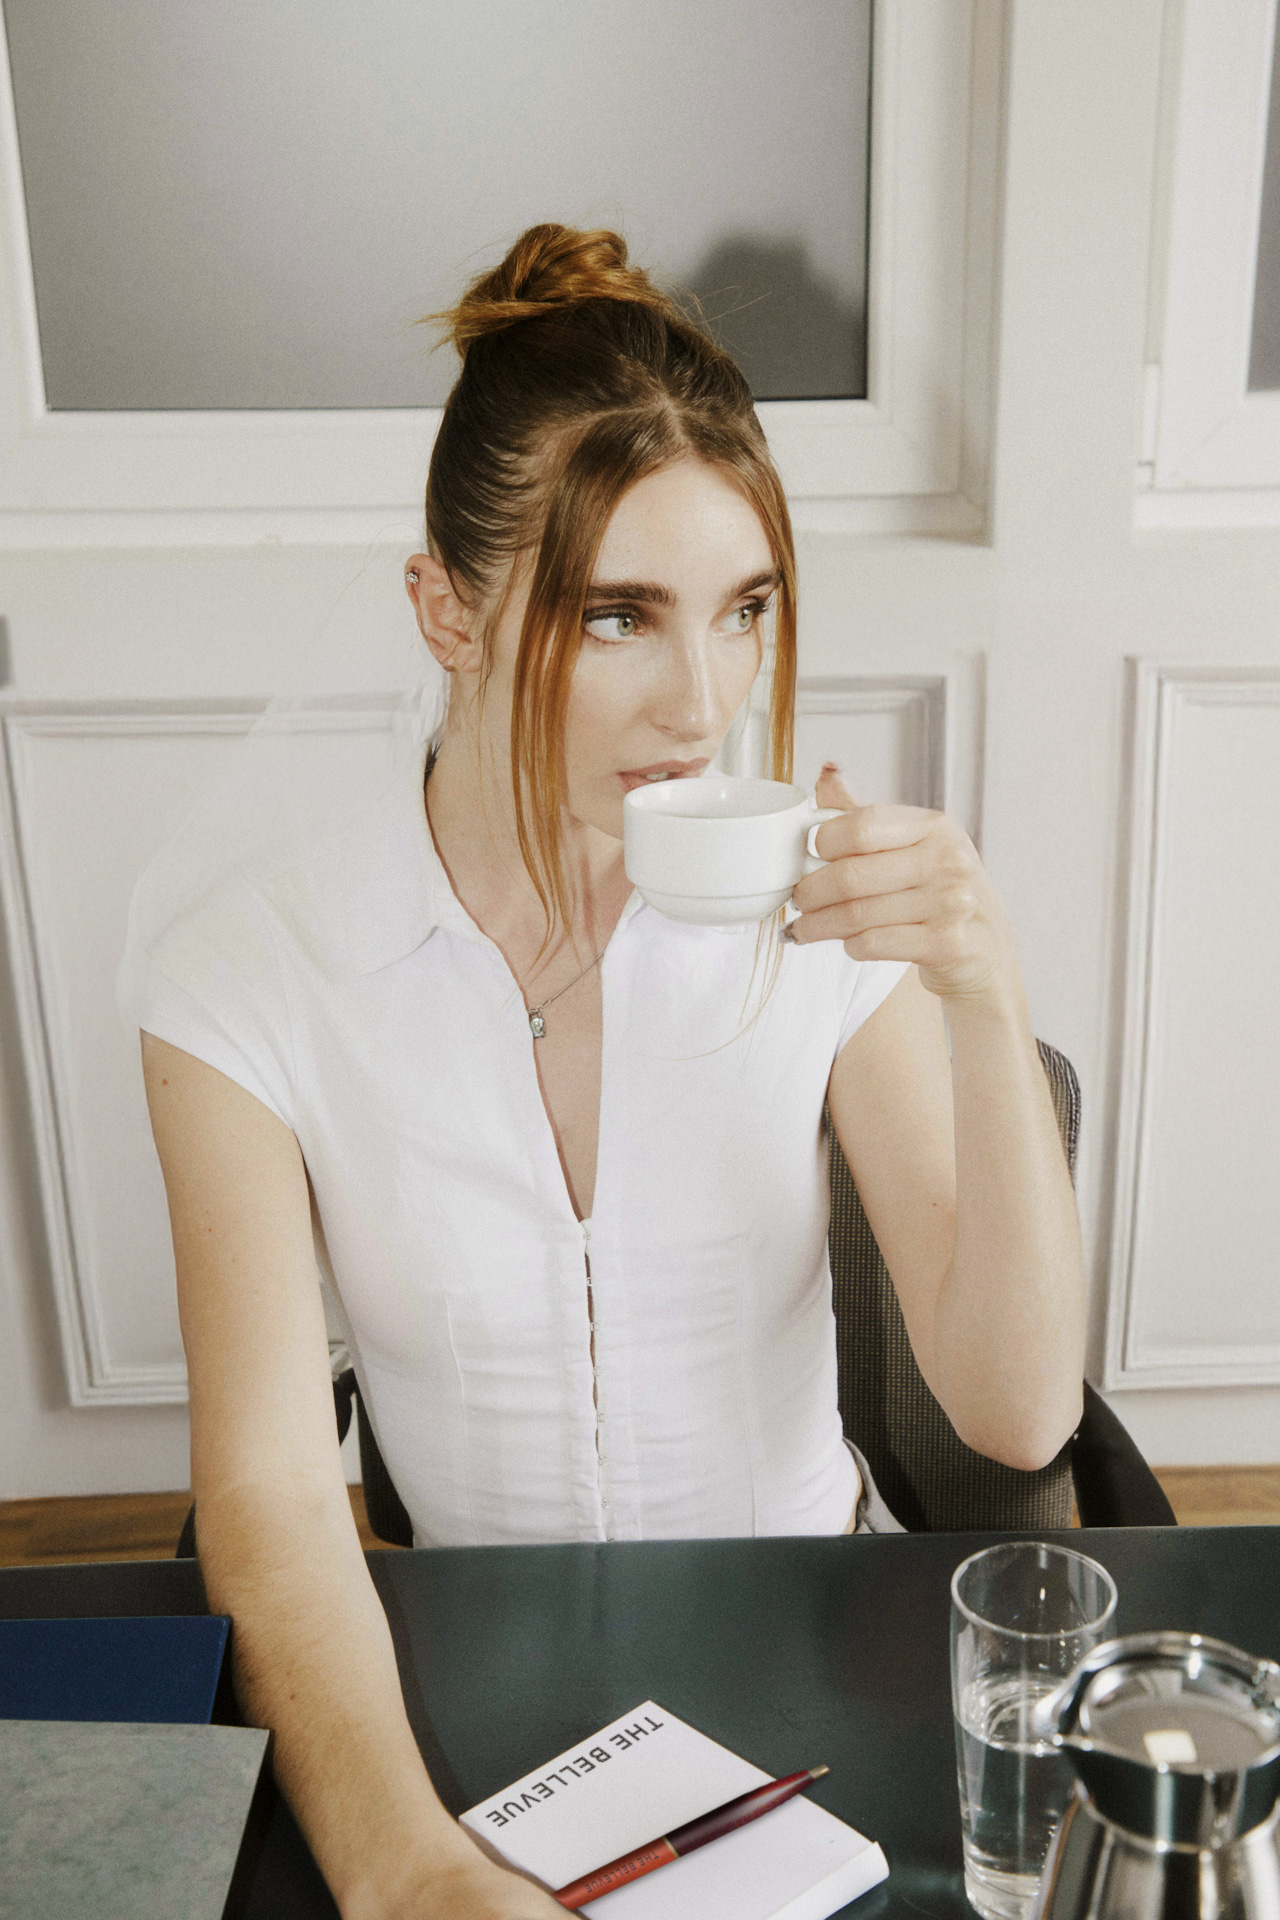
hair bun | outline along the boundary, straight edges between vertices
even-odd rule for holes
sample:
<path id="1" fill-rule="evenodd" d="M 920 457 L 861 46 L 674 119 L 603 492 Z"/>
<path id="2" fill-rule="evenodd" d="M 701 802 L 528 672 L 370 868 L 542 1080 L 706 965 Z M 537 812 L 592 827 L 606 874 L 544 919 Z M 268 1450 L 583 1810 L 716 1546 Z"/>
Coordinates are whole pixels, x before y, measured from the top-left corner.
<path id="1" fill-rule="evenodd" d="M 427 317 L 443 324 L 443 337 L 451 340 L 460 355 L 476 340 L 536 316 L 583 301 L 605 299 L 648 305 L 666 311 L 671 305 L 643 270 L 629 266 L 626 243 L 620 235 L 607 229 L 579 230 L 556 224 L 542 224 L 526 229 L 497 267 L 473 281 L 456 307 Z"/>

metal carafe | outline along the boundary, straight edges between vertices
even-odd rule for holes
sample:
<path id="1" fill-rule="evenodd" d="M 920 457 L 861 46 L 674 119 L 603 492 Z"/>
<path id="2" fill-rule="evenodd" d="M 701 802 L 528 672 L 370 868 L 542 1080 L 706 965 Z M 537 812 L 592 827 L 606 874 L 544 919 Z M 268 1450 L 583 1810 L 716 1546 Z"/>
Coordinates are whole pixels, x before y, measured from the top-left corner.
<path id="1" fill-rule="evenodd" d="M 1076 1773 L 1075 1790 L 1045 1860 L 1035 1920 L 1270 1920 L 1280 1920 L 1280 1852 L 1277 1845 L 1280 1786 L 1280 1666 L 1194 1633 L 1156 1632 L 1116 1639 L 1094 1648 L 1048 1702 L 1045 1716 Z"/>

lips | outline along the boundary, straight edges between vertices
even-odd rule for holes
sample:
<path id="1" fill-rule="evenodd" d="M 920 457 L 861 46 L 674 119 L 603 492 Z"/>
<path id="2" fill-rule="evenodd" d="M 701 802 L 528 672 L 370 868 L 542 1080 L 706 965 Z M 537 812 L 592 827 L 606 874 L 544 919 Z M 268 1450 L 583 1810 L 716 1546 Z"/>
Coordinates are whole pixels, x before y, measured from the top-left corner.
<path id="1" fill-rule="evenodd" d="M 621 772 L 618 776 L 625 790 L 630 791 L 643 785 L 660 783 L 665 780 L 698 777 L 710 763 L 707 757 L 685 761 L 671 760 Z"/>

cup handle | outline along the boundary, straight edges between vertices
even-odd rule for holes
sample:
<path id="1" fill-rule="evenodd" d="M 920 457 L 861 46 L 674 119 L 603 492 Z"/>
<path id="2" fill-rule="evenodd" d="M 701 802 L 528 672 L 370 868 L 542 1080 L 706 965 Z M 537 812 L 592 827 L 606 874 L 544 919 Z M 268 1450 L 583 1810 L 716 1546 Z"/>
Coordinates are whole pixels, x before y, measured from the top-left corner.
<path id="1" fill-rule="evenodd" d="M 804 875 L 810 874 L 827 864 L 817 852 L 815 842 L 816 834 L 820 826 L 830 820 L 839 816 L 845 810 L 837 808 L 818 808 L 812 800 L 810 806 L 811 825 L 806 833 Z"/>

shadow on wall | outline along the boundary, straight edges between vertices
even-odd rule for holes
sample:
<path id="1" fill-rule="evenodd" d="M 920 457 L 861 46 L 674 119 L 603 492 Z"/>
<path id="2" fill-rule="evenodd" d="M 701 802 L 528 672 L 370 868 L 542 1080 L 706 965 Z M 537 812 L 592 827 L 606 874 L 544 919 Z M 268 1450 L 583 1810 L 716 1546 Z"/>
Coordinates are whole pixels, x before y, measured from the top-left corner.
<path id="1" fill-rule="evenodd" d="M 866 391 L 865 312 L 849 303 L 832 283 L 813 272 L 805 245 L 799 240 L 766 241 L 749 235 L 727 235 L 685 279 L 684 289 L 694 296 L 713 335 L 738 361 L 758 400 L 794 398 L 862 398 Z"/>

